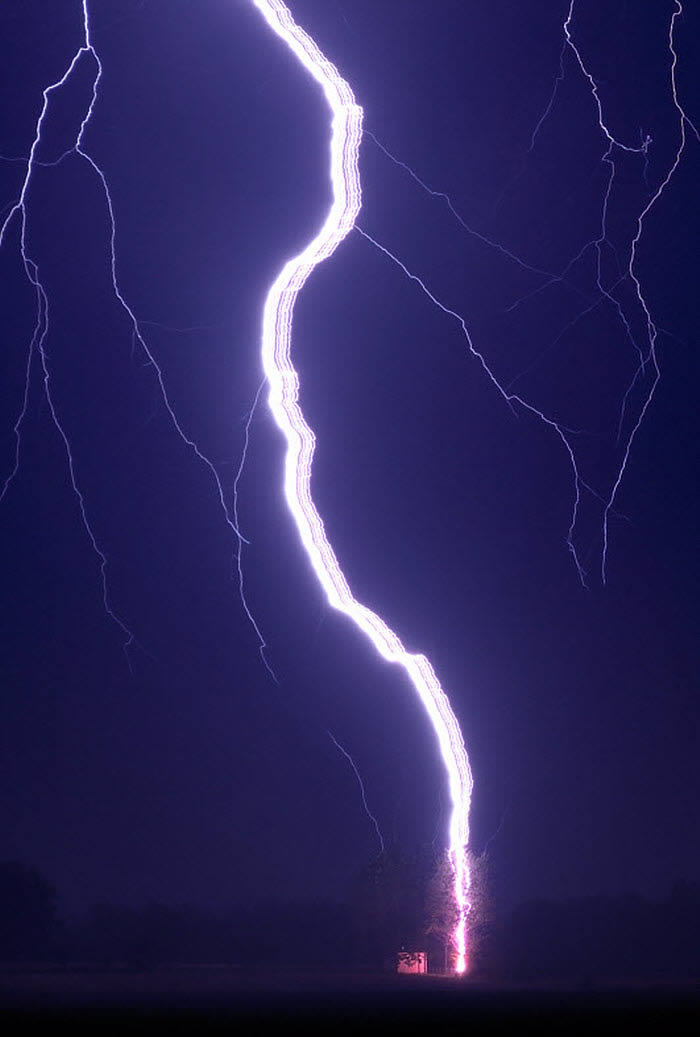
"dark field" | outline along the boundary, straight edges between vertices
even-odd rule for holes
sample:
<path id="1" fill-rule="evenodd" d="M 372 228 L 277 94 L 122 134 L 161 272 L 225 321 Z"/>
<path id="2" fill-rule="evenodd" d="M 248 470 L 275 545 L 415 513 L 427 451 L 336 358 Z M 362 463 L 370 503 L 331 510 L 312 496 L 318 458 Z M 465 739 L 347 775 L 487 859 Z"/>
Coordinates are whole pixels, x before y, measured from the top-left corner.
<path id="1" fill-rule="evenodd" d="M 321 1032 L 347 1023 L 368 1029 L 391 1022 L 449 1026 L 450 1031 L 478 1023 L 489 1029 L 523 1023 L 540 1028 L 578 1021 L 617 1020 L 654 1026 L 696 1026 L 700 1018 L 700 983 L 637 987 L 633 985 L 571 989 L 563 987 L 508 987 L 435 976 L 404 976 L 349 972 L 244 970 L 225 966 L 188 967 L 184 966 L 143 971 L 100 971 L 95 969 L 7 968 L 0 973 L 0 1000 L 3 1022 L 67 1022 L 115 1030 L 134 1024 L 147 1025 L 149 1031 L 188 1027 L 197 1032 L 222 1029 L 233 1023 L 303 1023 Z"/>

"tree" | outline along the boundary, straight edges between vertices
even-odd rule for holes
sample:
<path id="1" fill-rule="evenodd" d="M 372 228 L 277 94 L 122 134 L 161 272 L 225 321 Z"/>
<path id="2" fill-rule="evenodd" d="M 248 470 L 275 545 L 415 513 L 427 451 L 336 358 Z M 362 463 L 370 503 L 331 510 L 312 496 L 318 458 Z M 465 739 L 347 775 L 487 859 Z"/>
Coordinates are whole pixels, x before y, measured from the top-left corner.
<path id="1" fill-rule="evenodd" d="M 419 949 L 423 938 L 423 923 L 425 888 L 427 879 L 426 854 L 419 850 L 410 852 L 393 843 L 369 862 L 356 883 L 353 898 L 353 906 L 360 945 L 375 965 L 394 965 L 398 951 L 402 949 Z"/>
<path id="2" fill-rule="evenodd" d="M 425 903 L 425 934 L 438 940 L 442 948 L 443 968 L 448 972 L 452 953 L 452 935 L 459 920 L 460 911 L 456 900 L 454 888 L 454 870 L 447 851 L 444 851 L 437 856 L 432 874 L 427 884 Z"/>
<path id="3" fill-rule="evenodd" d="M 425 936 L 435 937 L 440 943 L 442 949 L 443 967 L 446 971 L 451 969 L 453 953 L 452 937 L 459 920 L 459 907 L 456 900 L 454 886 L 454 870 L 447 851 L 442 851 L 436 856 L 432 872 L 426 886 L 425 905 Z M 470 885 L 467 898 L 469 906 L 467 916 L 468 958 L 471 967 L 482 946 L 489 922 L 488 901 L 486 882 L 486 855 L 477 856 L 467 849 L 466 854 L 470 878 Z"/>
<path id="4" fill-rule="evenodd" d="M 32 867 L 17 861 L 0 862 L 0 960 L 23 960 L 50 955 L 54 949 L 53 945 L 57 929 L 56 906 L 56 892 L 53 886 Z"/>

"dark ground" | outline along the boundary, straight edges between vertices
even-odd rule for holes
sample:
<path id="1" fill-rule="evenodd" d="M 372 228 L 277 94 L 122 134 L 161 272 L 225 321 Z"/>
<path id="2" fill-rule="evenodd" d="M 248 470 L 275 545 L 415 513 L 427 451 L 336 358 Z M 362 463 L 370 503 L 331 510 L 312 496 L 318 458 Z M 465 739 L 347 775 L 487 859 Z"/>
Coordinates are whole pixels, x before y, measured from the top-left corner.
<path id="1" fill-rule="evenodd" d="M 603 1021 L 638 1023 L 683 1033 L 700 1020 L 700 983 L 635 987 L 508 987 L 436 976 L 418 977 L 349 972 L 246 970 L 221 966 L 165 968 L 145 972 L 46 967 L 6 969 L 0 973 L 1 1019 L 19 1024 L 68 1022 L 115 1030 L 134 1024 L 148 1025 L 149 1032 L 163 1028 L 223 1029 L 232 1023 L 275 1024 L 302 1022 L 320 1030 L 349 1023 L 367 1030 L 385 1023 L 438 1024 L 454 1030 L 477 1023 L 489 1029 L 523 1023 L 540 1029 L 565 1023 Z"/>

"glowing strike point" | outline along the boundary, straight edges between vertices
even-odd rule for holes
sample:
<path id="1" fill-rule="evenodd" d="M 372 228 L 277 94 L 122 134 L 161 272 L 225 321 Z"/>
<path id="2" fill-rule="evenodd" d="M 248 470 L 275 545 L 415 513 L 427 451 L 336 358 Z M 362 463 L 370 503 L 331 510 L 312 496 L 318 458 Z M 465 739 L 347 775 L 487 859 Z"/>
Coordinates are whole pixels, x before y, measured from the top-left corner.
<path id="1" fill-rule="evenodd" d="M 325 533 L 324 526 L 311 497 L 310 480 L 315 438 L 298 405 L 299 379 L 290 357 L 293 308 L 298 294 L 316 266 L 331 255 L 353 227 L 362 202 L 357 158 L 362 134 L 362 109 L 356 103 L 351 89 L 313 41 L 295 22 L 282 0 L 252 0 L 272 30 L 283 40 L 323 91 L 332 113 L 330 172 L 333 195 L 331 208 L 320 232 L 299 255 L 287 261 L 269 291 L 263 313 L 262 360 L 269 387 L 269 406 L 286 442 L 284 493 L 309 558 L 331 606 L 347 615 L 364 632 L 384 659 L 402 666 L 413 683 L 433 725 L 447 773 L 451 803 L 449 830 L 449 853 L 454 873 L 454 895 L 460 914 L 453 935 L 457 974 L 467 971 L 466 920 L 470 879 L 466 856 L 472 777 L 460 728 L 448 700 L 426 657 L 408 653 L 395 633 L 375 613 L 355 600 Z"/>

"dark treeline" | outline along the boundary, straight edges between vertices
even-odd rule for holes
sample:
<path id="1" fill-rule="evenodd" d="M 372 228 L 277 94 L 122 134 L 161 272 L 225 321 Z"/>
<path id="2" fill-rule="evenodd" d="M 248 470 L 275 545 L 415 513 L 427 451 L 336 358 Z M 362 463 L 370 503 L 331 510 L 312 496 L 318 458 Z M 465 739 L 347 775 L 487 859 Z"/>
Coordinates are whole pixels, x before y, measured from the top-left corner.
<path id="1" fill-rule="evenodd" d="M 351 964 L 353 959 L 348 911 L 342 906 L 319 902 L 303 904 L 261 903 L 248 908 L 238 908 L 215 915 L 184 906 L 175 907 L 152 903 L 139 908 L 127 908 L 106 904 L 95 905 L 84 919 L 65 929 L 63 940 L 63 958 L 112 966 L 120 965 L 133 968 L 179 963 L 198 964 L 212 963 L 254 966 L 295 964 L 341 966 Z"/>
<path id="2" fill-rule="evenodd" d="M 390 966 L 400 946 L 428 949 L 431 966 L 439 971 L 445 962 L 439 922 L 445 910 L 435 892 L 421 891 L 415 870 L 385 859 L 372 864 L 358 882 L 347 904 L 315 903 L 262 903 L 213 914 L 190 907 L 152 903 L 137 908 L 98 903 L 84 917 L 66 923 L 58 915 L 56 890 L 32 868 L 16 862 L 0 863 L 0 963 L 47 962 L 115 968 L 147 969 L 170 964 L 226 964 L 246 966 L 309 966 L 335 969 L 365 967 L 376 969 Z M 543 900 L 526 903 L 502 918 L 492 917 L 479 928 L 475 973 L 495 982 L 570 982 L 581 983 L 697 979 L 700 975 L 700 884 L 678 881 L 665 899 L 653 902 L 637 896 L 599 896 L 556 902 Z"/>
<path id="3" fill-rule="evenodd" d="M 56 891 L 35 870 L 17 862 L 0 863 L 0 962 L 32 962 L 43 961 L 87 963 L 109 967 L 145 968 L 178 963 L 282 964 L 300 962 L 311 964 L 350 964 L 357 955 L 352 939 L 349 910 L 344 906 L 325 903 L 291 904 L 265 903 L 213 913 L 182 905 L 174 906 L 153 902 L 137 907 L 98 902 L 82 917 L 67 922 L 59 918 Z"/>
<path id="4" fill-rule="evenodd" d="M 634 980 L 683 980 L 700 978 L 700 883 L 677 881 L 666 898 L 655 902 L 635 895 L 595 896 L 556 902 L 541 900 L 522 905 L 492 929 L 488 941 L 491 964 L 502 978 L 522 981 L 578 979 L 586 983 Z"/>

